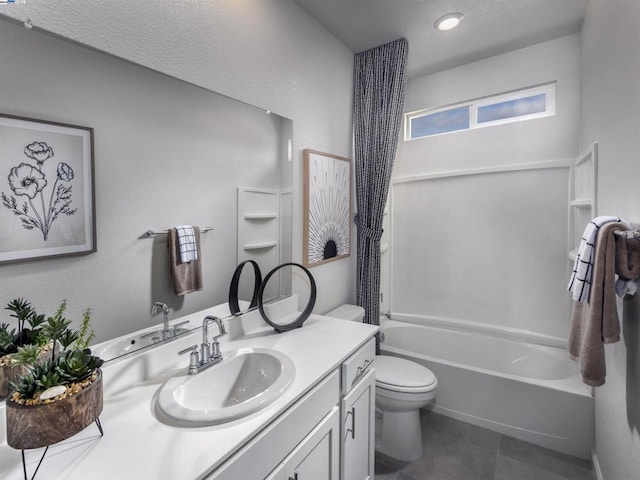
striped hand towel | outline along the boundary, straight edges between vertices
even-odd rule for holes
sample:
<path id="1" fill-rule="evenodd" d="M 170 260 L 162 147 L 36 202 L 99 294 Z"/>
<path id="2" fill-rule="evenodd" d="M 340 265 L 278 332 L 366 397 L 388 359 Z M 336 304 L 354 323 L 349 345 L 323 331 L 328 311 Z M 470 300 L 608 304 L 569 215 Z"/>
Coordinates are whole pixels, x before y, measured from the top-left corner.
<path id="1" fill-rule="evenodd" d="M 572 297 L 575 302 L 587 303 L 589 299 L 593 269 L 593 265 L 595 258 L 594 254 L 598 232 L 604 224 L 612 222 L 621 222 L 626 228 L 631 229 L 631 225 L 621 218 L 612 216 L 600 216 L 591 220 L 587 225 L 583 233 L 567 289 L 572 292 Z"/>
<path id="2" fill-rule="evenodd" d="M 176 226 L 180 255 L 181 263 L 188 263 L 197 259 L 197 244 L 194 229 L 192 226 L 186 225 Z"/>

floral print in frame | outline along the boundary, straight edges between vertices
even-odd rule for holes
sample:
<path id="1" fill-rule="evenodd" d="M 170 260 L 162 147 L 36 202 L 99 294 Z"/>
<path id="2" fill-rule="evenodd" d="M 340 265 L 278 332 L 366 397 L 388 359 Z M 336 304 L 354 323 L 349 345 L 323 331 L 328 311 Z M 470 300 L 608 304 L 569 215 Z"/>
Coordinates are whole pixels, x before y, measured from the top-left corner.
<path id="1" fill-rule="evenodd" d="M 38 259 L 62 255 L 83 254 L 96 252 L 93 157 L 93 129 L 84 127 L 0 114 L 0 263 Z"/>

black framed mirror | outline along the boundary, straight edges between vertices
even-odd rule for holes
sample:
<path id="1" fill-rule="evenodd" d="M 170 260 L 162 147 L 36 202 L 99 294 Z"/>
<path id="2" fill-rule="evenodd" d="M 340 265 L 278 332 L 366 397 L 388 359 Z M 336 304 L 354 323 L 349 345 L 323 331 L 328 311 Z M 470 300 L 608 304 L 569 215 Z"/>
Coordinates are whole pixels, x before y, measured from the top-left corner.
<path id="1" fill-rule="evenodd" d="M 258 295 L 258 308 L 263 319 L 278 333 L 282 333 L 297 328 L 301 327 L 304 322 L 311 314 L 316 301 L 317 293 L 316 283 L 312 275 L 308 269 L 302 265 L 292 262 L 288 262 L 280 265 L 271 270 L 266 276 L 260 287 Z M 308 278 L 310 286 L 310 291 L 307 303 L 301 314 L 292 321 L 288 323 L 280 323 L 278 320 L 269 318 L 264 307 L 264 292 L 270 278 L 274 275 L 281 269 L 289 266 L 298 267 L 305 273 Z"/>

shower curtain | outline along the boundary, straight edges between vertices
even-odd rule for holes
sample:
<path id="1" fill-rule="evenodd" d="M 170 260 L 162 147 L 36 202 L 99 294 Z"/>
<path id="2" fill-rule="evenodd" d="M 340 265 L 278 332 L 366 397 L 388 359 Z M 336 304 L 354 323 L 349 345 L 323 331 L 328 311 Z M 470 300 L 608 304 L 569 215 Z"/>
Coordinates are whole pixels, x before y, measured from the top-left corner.
<path id="1" fill-rule="evenodd" d="M 406 66 L 409 42 L 403 38 L 393 42 L 356 54 L 354 69 L 354 101 L 353 110 L 357 212 L 355 220 L 357 227 L 357 303 L 365 309 L 365 323 L 379 324 L 380 298 L 380 244 L 383 216 L 403 113 L 406 85 Z"/>

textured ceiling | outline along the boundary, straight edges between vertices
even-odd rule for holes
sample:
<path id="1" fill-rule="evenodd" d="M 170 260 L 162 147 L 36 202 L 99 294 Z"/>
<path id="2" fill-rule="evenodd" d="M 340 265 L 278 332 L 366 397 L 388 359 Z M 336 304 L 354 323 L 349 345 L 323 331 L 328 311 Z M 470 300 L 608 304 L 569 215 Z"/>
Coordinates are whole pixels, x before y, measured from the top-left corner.
<path id="1" fill-rule="evenodd" d="M 355 53 L 404 37 L 408 39 L 410 47 L 408 65 L 409 77 L 416 77 L 447 69 L 580 31 L 586 8 L 587 0 L 294 0 Z M 457 29 L 446 32 L 437 31 L 433 26 L 435 19 L 449 12 L 462 12 L 466 18 Z"/>

